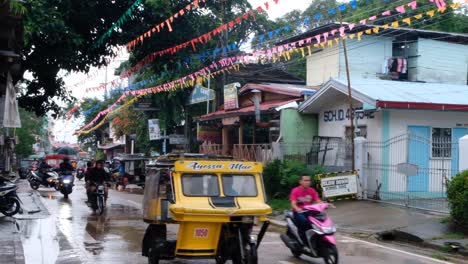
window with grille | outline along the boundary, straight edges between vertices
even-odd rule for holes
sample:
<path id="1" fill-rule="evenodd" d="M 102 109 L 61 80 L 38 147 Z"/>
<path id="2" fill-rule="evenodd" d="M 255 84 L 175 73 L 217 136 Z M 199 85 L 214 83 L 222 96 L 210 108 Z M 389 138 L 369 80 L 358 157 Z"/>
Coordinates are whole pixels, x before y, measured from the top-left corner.
<path id="1" fill-rule="evenodd" d="M 452 146 L 451 138 L 452 136 L 452 129 L 450 128 L 437 128 L 433 127 L 432 130 L 432 157 L 435 158 L 451 158 Z"/>

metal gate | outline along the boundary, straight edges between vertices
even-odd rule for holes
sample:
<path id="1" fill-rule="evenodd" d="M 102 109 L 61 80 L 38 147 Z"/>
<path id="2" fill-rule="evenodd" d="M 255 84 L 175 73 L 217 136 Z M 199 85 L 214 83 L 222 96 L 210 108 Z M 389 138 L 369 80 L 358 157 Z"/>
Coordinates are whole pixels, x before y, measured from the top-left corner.
<path id="1" fill-rule="evenodd" d="M 366 195 L 368 199 L 410 207 L 446 213 L 449 212 L 448 203 L 446 197 L 446 188 L 448 180 L 458 172 L 458 141 L 451 138 L 431 138 L 429 127 L 409 127 L 410 133 L 392 138 L 384 142 L 367 141 L 364 145 L 367 156 L 364 166 L 364 171 L 367 181 Z"/>

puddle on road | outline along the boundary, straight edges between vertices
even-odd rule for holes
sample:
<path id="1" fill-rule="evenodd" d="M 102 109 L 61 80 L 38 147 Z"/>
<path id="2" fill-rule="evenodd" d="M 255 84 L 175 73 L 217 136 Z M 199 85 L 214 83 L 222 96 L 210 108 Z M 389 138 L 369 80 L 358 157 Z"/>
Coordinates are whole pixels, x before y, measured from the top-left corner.
<path id="1" fill-rule="evenodd" d="M 59 242 L 57 236 L 55 221 L 52 217 L 42 219 L 26 220 L 19 221 L 21 230 L 21 239 L 26 263 L 55 264 L 59 254 Z"/>

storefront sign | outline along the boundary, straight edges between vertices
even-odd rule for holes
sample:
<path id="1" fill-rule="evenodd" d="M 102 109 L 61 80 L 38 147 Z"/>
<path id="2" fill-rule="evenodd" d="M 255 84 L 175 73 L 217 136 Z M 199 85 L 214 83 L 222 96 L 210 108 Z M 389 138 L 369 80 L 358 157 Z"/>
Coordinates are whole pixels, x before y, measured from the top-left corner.
<path id="1" fill-rule="evenodd" d="M 350 113 L 349 109 L 335 109 L 333 110 L 329 110 L 324 112 L 323 114 L 324 118 L 324 122 L 334 122 L 348 120 L 350 119 Z M 352 113 L 351 117 L 359 119 L 375 119 L 374 112 L 364 111 L 360 111 L 356 113 L 357 110 L 362 110 L 362 108 L 355 108 Z"/>
<path id="2" fill-rule="evenodd" d="M 338 176 L 322 178 L 321 180 L 322 193 L 324 198 L 327 198 L 346 195 L 357 194 L 357 175 L 346 175 L 342 176 Z"/>
<path id="3" fill-rule="evenodd" d="M 188 100 L 188 104 L 195 104 L 208 101 L 209 100 L 214 100 L 215 96 L 215 92 L 212 90 L 199 85 L 195 85 L 195 87 L 190 96 Z"/>
<path id="4" fill-rule="evenodd" d="M 148 120 L 149 138 L 151 140 L 157 140 L 161 139 L 161 135 L 159 125 L 159 119 L 150 119 Z"/>
<path id="5" fill-rule="evenodd" d="M 224 88 L 224 109 L 227 110 L 236 109 L 239 107 L 238 104 L 238 93 L 237 88 L 241 86 L 239 83 L 230 83 L 232 84 L 225 85 Z"/>
<path id="6" fill-rule="evenodd" d="M 192 162 L 187 165 L 187 169 L 188 168 L 195 170 L 206 170 L 219 169 L 223 169 L 225 165 L 221 164 L 201 164 L 197 162 Z M 230 170 L 235 170 L 240 171 L 249 170 L 253 169 L 253 166 L 240 163 L 232 163 L 227 166 Z"/>

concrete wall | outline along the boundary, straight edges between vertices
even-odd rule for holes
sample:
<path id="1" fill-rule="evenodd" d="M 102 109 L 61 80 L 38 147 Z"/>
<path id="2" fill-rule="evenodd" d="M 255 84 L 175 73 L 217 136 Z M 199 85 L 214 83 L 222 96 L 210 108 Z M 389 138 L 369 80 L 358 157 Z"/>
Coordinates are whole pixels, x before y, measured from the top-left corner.
<path id="1" fill-rule="evenodd" d="M 306 84 L 309 86 L 317 86 L 322 84 L 329 80 L 331 77 L 336 78 L 339 74 L 339 63 L 338 46 L 334 46 L 333 48 L 326 48 L 322 50 L 307 57 L 307 73 Z"/>
<path id="2" fill-rule="evenodd" d="M 354 41 L 348 41 L 347 45 L 348 53 L 348 59 L 351 78 L 377 78 L 377 74 L 382 72 L 382 66 L 385 59 L 392 56 L 392 44 L 393 38 L 374 36 L 364 36 L 360 42 Z M 339 77 L 343 79 L 346 78 L 346 67 L 343 52 L 340 52 Z"/>
<path id="3" fill-rule="evenodd" d="M 317 115 L 305 115 L 301 114 L 295 109 L 285 109 L 281 111 L 281 128 L 282 142 L 289 143 L 312 142 L 313 137 L 318 134 L 317 119 Z"/>
<path id="4" fill-rule="evenodd" d="M 450 43 L 436 40 L 419 38 L 418 43 L 418 53 L 419 53 L 417 69 L 417 80 L 420 81 L 442 83 L 458 84 L 467 85 L 468 55 L 468 45 Z"/>

